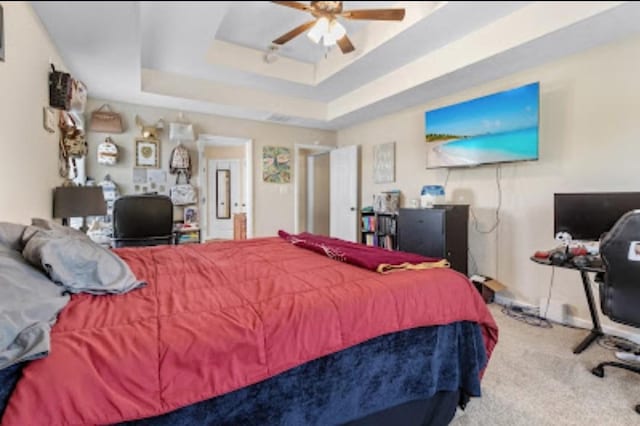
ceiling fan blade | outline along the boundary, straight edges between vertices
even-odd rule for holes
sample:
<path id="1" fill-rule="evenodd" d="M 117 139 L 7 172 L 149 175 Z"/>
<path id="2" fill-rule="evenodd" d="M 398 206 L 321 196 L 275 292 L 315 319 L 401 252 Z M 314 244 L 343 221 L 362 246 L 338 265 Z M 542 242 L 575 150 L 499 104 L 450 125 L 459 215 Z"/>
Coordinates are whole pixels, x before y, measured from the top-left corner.
<path id="1" fill-rule="evenodd" d="M 316 22 L 316 20 L 312 20 L 297 27 L 276 39 L 271 43 L 275 44 L 282 45 L 286 43 L 304 32 L 313 26 Z"/>
<path id="2" fill-rule="evenodd" d="M 399 21 L 403 20 L 405 13 L 405 9 L 363 9 L 361 10 L 352 10 L 343 12 L 341 16 L 347 19 L 360 20 L 378 20 Z"/>
<path id="3" fill-rule="evenodd" d="M 351 52 L 355 50 L 355 48 L 351 42 L 347 35 L 346 35 L 336 41 L 343 54 L 346 54 Z"/>
<path id="4" fill-rule="evenodd" d="M 272 1 L 273 3 L 292 8 L 303 11 L 309 11 L 311 10 L 310 6 L 304 4 L 299 2 L 293 1 Z"/>

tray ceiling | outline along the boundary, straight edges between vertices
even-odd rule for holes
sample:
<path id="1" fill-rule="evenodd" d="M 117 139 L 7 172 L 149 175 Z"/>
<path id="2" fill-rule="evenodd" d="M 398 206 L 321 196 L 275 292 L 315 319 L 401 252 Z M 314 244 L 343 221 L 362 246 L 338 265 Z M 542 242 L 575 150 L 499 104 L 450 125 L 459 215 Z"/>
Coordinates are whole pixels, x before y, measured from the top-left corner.
<path id="1" fill-rule="evenodd" d="M 345 56 L 334 48 L 328 51 L 302 35 L 284 45 L 274 63 L 264 61 L 270 41 L 309 19 L 308 14 L 267 2 L 31 2 L 73 74 L 87 84 L 92 97 L 259 120 L 277 121 L 293 125 L 332 129 L 342 128 L 458 91 L 556 58 L 639 33 L 640 3 L 630 2 L 344 2 L 345 9 L 404 7 L 407 12 L 403 22 L 343 22 L 357 50 Z"/>

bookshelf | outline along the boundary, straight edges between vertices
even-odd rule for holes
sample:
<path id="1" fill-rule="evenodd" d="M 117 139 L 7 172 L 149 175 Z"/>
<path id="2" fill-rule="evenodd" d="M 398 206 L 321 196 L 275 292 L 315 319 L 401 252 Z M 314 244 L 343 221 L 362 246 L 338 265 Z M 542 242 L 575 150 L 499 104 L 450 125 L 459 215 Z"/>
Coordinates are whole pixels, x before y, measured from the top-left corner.
<path id="1" fill-rule="evenodd" d="M 375 246 L 385 248 L 391 250 L 397 250 L 397 221 L 398 215 L 394 213 L 385 213 L 361 212 L 361 243 L 371 246 Z"/>

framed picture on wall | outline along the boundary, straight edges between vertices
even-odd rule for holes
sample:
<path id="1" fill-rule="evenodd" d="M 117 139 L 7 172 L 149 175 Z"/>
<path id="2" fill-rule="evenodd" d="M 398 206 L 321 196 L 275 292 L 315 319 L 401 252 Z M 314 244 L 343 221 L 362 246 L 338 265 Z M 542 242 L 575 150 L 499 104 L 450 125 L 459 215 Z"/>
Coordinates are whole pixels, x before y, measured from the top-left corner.
<path id="1" fill-rule="evenodd" d="M 150 139 L 136 139 L 135 144 L 135 167 L 141 167 L 158 168 L 160 155 L 159 150 L 159 141 Z"/>
<path id="2" fill-rule="evenodd" d="M 183 219 L 185 224 L 196 225 L 197 225 L 199 221 L 198 212 L 198 208 L 196 207 L 190 206 L 184 208 L 184 215 Z"/>
<path id="3" fill-rule="evenodd" d="M 374 146 L 374 150 L 373 173 L 374 183 L 391 183 L 395 181 L 395 142 L 391 142 Z"/>

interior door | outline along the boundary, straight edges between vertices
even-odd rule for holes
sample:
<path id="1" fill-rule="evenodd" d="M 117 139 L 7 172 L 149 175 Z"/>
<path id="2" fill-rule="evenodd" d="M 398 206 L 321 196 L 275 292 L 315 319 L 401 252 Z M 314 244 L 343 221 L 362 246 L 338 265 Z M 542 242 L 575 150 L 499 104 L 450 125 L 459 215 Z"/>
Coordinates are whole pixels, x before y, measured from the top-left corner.
<path id="1" fill-rule="evenodd" d="M 330 236 L 333 237 L 356 242 L 358 241 L 358 196 L 359 190 L 358 186 L 359 166 L 358 155 L 359 151 L 359 147 L 354 145 L 330 151 Z"/>
<path id="2" fill-rule="evenodd" d="M 209 233 L 211 238 L 218 239 L 233 239 L 233 214 L 241 211 L 241 204 L 242 204 L 240 192 L 241 188 L 241 171 L 239 159 L 209 160 L 208 166 L 209 192 Z"/>

